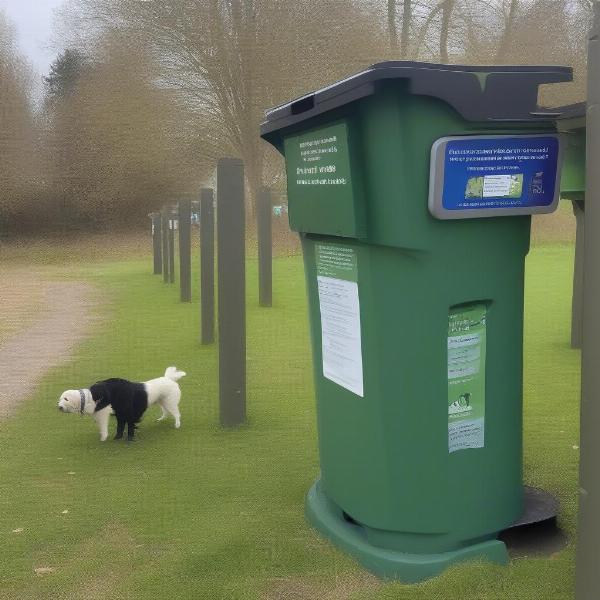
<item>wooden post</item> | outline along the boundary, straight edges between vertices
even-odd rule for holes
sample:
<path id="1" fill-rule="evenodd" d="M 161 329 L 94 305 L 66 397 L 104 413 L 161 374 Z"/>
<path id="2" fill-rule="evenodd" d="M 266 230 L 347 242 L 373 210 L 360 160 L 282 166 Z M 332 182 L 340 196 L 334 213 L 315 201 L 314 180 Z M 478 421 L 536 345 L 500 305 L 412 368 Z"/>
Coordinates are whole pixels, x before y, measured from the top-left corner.
<path id="1" fill-rule="evenodd" d="M 162 223 L 161 213 L 151 213 L 152 227 L 153 257 L 153 274 L 162 274 L 162 237 L 161 233 L 162 229 L 161 225 Z"/>
<path id="2" fill-rule="evenodd" d="M 576 232 L 575 253 L 573 283 L 572 302 L 571 337 L 571 348 L 578 349 L 582 347 L 583 325 L 583 272 L 584 250 L 584 198 L 578 199 L 573 198 L 572 202 L 574 214 L 576 218 Z"/>
<path id="3" fill-rule="evenodd" d="M 161 221 L 162 247 L 163 281 L 168 284 L 169 280 L 169 213 L 169 209 L 164 206 L 161 212 L 162 217 Z"/>
<path id="4" fill-rule="evenodd" d="M 175 235 L 175 216 L 173 213 L 172 209 L 168 209 L 169 221 L 169 237 L 168 241 L 169 249 L 169 283 L 175 283 L 175 245 L 174 241 Z"/>
<path id="5" fill-rule="evenodd" d="M 220 417 L 221 426 L 228 427 L 244 424 L 246 418 L 246 334 L 245 311 L 245 218 L 244 195 L 244 169 L 242 161 L 238 159 L 222 159 L 218 161 L 217 174 L 217 222 L 218 270 L 219 357 Z"/>
<path id="6" fill-rule="evenodd" d="M 180 298 L 181 302 L 191 302 L 191 200 L 180 200 L 178 204 L 179 224 L 179 256 L 180 278 Z"/>
<path id="7" fill-rule="evenodd" d="M 272 207 L 271 194 L 270 190 L 266 188 L 262 188 L 259 195 L 257 210 L 257 226 L 259 270 L 259 306 L 268 307 L 272 306 Z"/>
<path id="8" fill-rule="evenodd" d="M 201 344 L 209 344 L 214 342 L 214 329 L 215 309 L 214 286 L 214 199 L 213 190 L 205 187 L 201 192 L 200 217 L 200 256 L 201 272 L 200 276 L 201 282 Z"/>
<path id="9" fill-rule="evenodd" d="M 578 534 L 576 554 L 576 600 L 597 600 L 600 587 L 600 475 L 598 469 L 598 457 L 600 453 L 600 353 L 600 253 L 600 172 L 597 167 L 600 161 L 600 4 L 594 2 L 594 22 L 589 36 L 588 53 L 588 83 L 586 151 L 585 243 L 583 287 L 583 311 L 582 386 L 580 428 L 579 497 Z"/>

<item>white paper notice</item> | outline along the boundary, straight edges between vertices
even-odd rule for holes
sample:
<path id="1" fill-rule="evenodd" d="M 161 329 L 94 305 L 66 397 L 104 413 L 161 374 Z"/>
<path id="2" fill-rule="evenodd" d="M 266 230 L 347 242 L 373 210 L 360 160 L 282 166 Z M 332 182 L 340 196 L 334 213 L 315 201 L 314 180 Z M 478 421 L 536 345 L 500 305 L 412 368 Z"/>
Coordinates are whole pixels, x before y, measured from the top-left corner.
<path id="1" fill-rule="evenodd" d="M 511 195 L 511 189 L 512 179 L 511 175 L 493 175 L 484 177 L 483 192 L 483 198 L 492 197 L 505 197 Z"/>
<path id="2" fill-rule="evenodd" d="M 318 276 L 318 288 L 321 318 L 323 373 L 325 377 L 356 394 L 364 397 L 359 298 L 357 282 L 322 276 Z"/>

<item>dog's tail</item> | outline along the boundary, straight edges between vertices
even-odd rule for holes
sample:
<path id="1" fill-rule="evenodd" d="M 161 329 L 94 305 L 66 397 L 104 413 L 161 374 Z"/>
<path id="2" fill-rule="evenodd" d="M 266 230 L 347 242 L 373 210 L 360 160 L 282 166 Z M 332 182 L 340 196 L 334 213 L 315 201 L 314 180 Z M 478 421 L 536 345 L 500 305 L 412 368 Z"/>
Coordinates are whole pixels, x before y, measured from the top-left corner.
<path id="1" fill-rule="evenodd" d="M 186 375 L 186 373 L 177 369 L 175 366 L 171 366 L 166 369 L 164 376 L 169 379 L 173 381 L 178 381 L 178 380 Z"/>

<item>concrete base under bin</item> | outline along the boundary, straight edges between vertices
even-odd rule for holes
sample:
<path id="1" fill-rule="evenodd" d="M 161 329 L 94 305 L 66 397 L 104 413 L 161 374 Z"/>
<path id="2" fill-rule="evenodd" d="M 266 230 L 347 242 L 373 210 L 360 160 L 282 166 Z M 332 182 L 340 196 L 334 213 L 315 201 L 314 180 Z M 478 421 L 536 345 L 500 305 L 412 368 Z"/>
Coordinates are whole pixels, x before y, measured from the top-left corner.
<path id="1" fill-rule="evenodd" d="M 318 480 L 309 491 L 306 501 L 306 516 L 310 524 L 342 550 L 354 557 L 365 569 L 382 578 L 399 580 L 405 583 L 416 583 L 438 575 L 453 564 L 464 561 L 482 559 L 501 564 L 507 564 L 509 559 L 505 543 L 494 539 L 453 551 L 436 554 L 409 554 L 376 547 L 369 544 L 360 526 L 349 522 L 341 515 L 339 509 L 325 496 Z"/>

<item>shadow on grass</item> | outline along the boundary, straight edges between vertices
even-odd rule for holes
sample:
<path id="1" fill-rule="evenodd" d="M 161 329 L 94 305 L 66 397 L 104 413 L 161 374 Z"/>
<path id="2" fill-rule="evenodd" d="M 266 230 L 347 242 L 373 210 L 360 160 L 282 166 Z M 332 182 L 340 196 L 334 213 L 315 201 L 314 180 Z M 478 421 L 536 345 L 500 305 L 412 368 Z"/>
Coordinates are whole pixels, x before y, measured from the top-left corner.
<path id="1" fill-rule="evenodd" d="M 556 518 L 552 518 L 541 522 L 514 528 L 503 532 L 499 537 L 507 546 L 511 558 L 518 558 L 551 556 L 560 551 L 566 547 L 569 539 L 565 532 L 558 527 Z"/>

